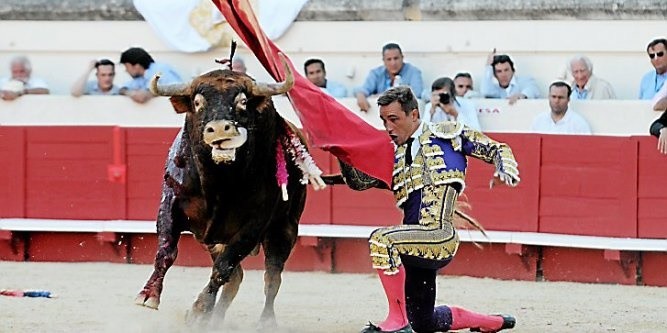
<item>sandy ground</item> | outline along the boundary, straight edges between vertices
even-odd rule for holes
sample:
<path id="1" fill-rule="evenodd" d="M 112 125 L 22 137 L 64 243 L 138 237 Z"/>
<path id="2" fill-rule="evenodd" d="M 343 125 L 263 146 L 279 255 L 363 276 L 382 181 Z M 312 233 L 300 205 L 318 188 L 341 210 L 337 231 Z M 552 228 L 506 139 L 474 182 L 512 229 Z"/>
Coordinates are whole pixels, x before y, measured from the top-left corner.
<path id="1" fill-rule="evenodd" d="M 184 315 L 208 279 L 209 269 L 174 266 L 167 275 L 160 310 L 156 311 L 134 305 L 133 299 L 151 272 L 151 266 L 102 263 L 30 263 L 0 262 L 0 288 L 35 289 L 46 289 L 58 294 L 57 299 L 0 297 L 0 332 L 193 332 L 184 323 Z M 491 313 L 511 313 L 519 319 L 515 332 L 667 332 L 667 288 L 569 283 L 505 281 L 462 277 L 440 277 L 438 281 L 438 303 L 457 304 L 468 308 Z M 276 311 L 280 327 L 278 332 L 357 332 L 369 320 L 379 321 L 385 313 L 386 305 L 377 277 L 367 274 L 287 273 L 283 277 L 283 285 L 276 302 Z M 252 332 L 263 306 L 262 271 L 248 271 L 236 300 L 229 310 L 224 332 Z"/>

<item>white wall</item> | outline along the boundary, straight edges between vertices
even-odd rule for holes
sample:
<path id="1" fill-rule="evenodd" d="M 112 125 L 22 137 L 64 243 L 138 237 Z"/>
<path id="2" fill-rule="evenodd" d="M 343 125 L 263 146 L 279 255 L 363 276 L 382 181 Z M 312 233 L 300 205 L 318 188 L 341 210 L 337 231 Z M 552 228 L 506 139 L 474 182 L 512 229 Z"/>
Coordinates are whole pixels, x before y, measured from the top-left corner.
<path id="1" fill-rule="evenodd" d="M 60 125 L 118 125 L 132 127 L 180 127 L 183 122 L 183 115 L 176 115 L 166 97 L 155 98 L 145 105 L 138 104 L 123 96 L 86 96 L 79 98 L 67 96 L 46 96 L 28 95 L 11 102 L 0 101 L 0 126 L 31 125 L 51 126 Z M 587 119 L 595 135 L 612 135 L 617 136 L 648 135 L 649 124 L 661 114 L 651 110 L 649 101 L 583 101 L 570 105 Z M 506 100 L 486 100 L 474 100 L 480 112 L 479 117 L 482 128 L 485 132 L 529 132 L 533 118 L 539 113 L 549 111 L 548 100 L 520 100 L 514 106 L 509 106 Z M 382 128 L 377 107 L 372 108 L 368 113 L 361 113 L 356 106 L 356 100 L 352 98 L 338 100 L 353 112 L 377 128 Z M 277 110 L 286 118 L 300 126 L 300 123 L 289 102 L 285 97 L 279 96 L 273 98 Z M 374 100 L 370 105 L 376 105 Z"/>
<path id="2" fill-rule="evenodd" d="M 567 59 L 577 53 L 584 53 L 592 59 L 597 75 L 610 81 L 621 99 L 636 99 L 639 80 L 644 73 L 652 69 L 645 52 L 646 44 L 654 38 L 667 35 L 667 24 L 663 21 L 530 21 L 372 22 L 296 22 L 285 35 L 275 42 L 292 58 L 298 69 L 307 58 L 315 56 L 325 59 L 329 77 L 350 87 L 360 85 L 369 69 L 381 64 L 381 46 L 393 40 L 402 46 L 406 60 L 422 68 L 426 87 L 438 76 L 453 76 L 457 70 L 469 70 L 478 83 L 488 51 L 494 48 L 513 57 L 519 75 L 532 75 L 541 83 L 543 94 L 551 81 L 562 73 Z M 32 59 L 35 75 L 45 78 L 51 85 L 54 94 L 67 94 L 71 84 L 83 71 L 92 58 L 107 57 L 117 62 L 121 52 L 131 46 L 141 46 L 147 49 L 156 60 L 173 64 L 185 78 L 217 66 L 212 59 L 228 57 L 228 49 L 222 48 L 205 53 L 187 54 L 169 49 L 143 21 L 0 21 L 0 77 L 10 74 L 7 64 L 12 55 L 26 54 Z M 268 75 L 243 47 L 239 52 L 246 60 L 250 72 L 261 80 L 269 80 Z M 123 68 L 118 68 L 118 83 L 128 80 Z"/>

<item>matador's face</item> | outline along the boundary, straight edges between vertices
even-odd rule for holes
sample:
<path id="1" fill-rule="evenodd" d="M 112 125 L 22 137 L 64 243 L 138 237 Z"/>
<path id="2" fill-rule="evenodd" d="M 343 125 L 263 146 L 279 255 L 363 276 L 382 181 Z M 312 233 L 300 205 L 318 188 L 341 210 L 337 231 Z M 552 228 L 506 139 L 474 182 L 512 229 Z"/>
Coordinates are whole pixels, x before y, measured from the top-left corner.
<path id="1" fill-rule="evenodd" d="M 380 106 L 380 116 L 383 122 L 384 127 L 394 143 L 399 146 L 405 144 L 407 141 L 417 129 L 420 123 L 418 109 L 413 109 L 407 113 L 403 110 L 401 105 L 397 100 L 387 105 Z"/>

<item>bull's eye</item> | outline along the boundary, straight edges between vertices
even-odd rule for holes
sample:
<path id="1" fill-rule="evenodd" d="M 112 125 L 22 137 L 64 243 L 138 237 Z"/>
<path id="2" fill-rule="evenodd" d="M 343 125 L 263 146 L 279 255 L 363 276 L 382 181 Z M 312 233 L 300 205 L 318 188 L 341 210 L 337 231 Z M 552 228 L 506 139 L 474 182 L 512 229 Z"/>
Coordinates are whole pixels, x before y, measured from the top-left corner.
<path id="1" fill-rule="evenodd" d="M 244 111 L 246 110 L 247 102 L 247 98 L 245 94 L 243 93 L 241 93 L 236 96 L 234 101 L 235 101 L 236 110 L 239 111 Z"/>
<path id="2" fill-rule="evenodd" d="M 200 94 L 196 94 L 193 100 L 194 111 L 197 113 L 201 111 L 205 106 L 206 102 L 204 96 Z"/>

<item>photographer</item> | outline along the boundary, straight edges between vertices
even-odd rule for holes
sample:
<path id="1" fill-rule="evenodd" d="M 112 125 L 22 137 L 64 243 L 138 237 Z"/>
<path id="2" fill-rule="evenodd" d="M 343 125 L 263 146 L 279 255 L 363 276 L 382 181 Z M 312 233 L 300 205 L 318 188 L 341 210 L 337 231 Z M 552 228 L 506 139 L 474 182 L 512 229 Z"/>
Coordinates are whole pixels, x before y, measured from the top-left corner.
<path id="1" fill-rule="evenodd" d="M 440 122 L 448 120 L 453 121 L 457 121 L 470 127 L 477 130 L 481 130 L 475 107 L 471 100 L 463 99 L 456 99 L 455 88 L 453 80 L 447 77 L 443 77 L 435 80 L 432 84 L 431 91 L 432 91 L 431 102 L 426 105 L 424 113 L 422 116 L 424 122 Z"/>

